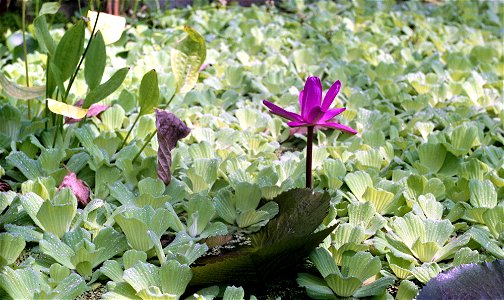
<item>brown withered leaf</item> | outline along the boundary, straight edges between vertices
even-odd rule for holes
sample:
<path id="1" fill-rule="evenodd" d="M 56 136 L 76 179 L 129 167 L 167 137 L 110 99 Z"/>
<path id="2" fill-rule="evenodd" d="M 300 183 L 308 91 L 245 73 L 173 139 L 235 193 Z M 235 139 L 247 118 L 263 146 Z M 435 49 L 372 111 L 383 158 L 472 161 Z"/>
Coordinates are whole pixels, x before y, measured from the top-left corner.
<path id="1" fill-rule="evenodd" d="M 176 145 L 179 140 L 185 137 L 190 133 L 190 129 L 178 118 L 173 114 L 169 112 L 161 110 L 156 110 L 156 121 L 158 144 L 159 144 L 158 153 L 158 166 L 157 173 L 159 178 L 167 185 L 171 182 L 171 151 Z"/>
<path id="2" fill-rule="evenodd" d="M 85 183 L 85 182 L 77 178 L 76 173 L 71 172 L 64 177 L 61 183 L 58 188 L 59 191 L 63 188 L 69 188 L 73 193 L 76 197 L 78 201 L 82 206 L 86 206 L 90 199 L 90 189 Z"/>

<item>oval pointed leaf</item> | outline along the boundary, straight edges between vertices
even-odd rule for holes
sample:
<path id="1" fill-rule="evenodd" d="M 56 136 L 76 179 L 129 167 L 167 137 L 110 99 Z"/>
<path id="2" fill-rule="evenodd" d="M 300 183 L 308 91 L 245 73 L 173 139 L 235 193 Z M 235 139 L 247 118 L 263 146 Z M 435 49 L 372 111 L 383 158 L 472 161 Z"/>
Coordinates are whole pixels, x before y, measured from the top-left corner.
<path id="1" fill-rule="evenodd" d="M 105 43 L 101 32 L 98 31 L 89 46 L 88 52 L 86 56 L 85 62 L 85 66 L 84 70 L 85 80 L 90 90 L 95 89 L 101 82 L 106 62 L 106 54 Z"/>
<path id="2" fill-rule="evenodd" d="M 204 38 L 195 30 L 188 26 L 185 26 L 184 31 L 188 34 L 179 41 L 171 51 L 171 61 L 172 71 L 175 77 L 177 84 L 177 88 L 181 93 L 185 93 L 191 90 L 197 82 L 199 74 L 199 69 L 205 60 L 206 56 L 206 46 Z"/>
<path id="3" fill-rule="evenodd" d="M 157 73 L 155 70 L 151 70 L 144 75 L 141 81 L 140 89 L 139 93 L 140 115 L 152 113 L 155 107 L 159 106 L 159 89 Z"/>
<path id="4" fill-rule="evenodd" d="M 109 80 L 102 84 L 98 86 L 94 89 L 87 95 L 82 108 L 89 108 L 93 104 L 105 98 L 117 90 L 124 80 L 129 70 L 129 67 L 126 67 L 119 70 L 111 76 Z"/>
<path id="5" fill-rule="evenodd" d="M 54 58 L 54 62 L 56 66 L 60 69 L 61 73 L 61 78 L 63 82 L 69 79 L 74 72 L 81 56 L 83 52 L 84 38 L 84 32 L 85 26 L 83 21 L 79 21 L 79 22 L 66 32 L 60 41 L 55 51 Z"/>

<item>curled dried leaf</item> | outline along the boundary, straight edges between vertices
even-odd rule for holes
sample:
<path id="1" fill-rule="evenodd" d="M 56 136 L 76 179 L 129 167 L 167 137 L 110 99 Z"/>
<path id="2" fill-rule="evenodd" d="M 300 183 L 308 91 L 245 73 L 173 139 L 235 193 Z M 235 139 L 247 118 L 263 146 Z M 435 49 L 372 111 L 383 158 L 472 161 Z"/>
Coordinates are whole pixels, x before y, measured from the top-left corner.
<path id="1" fill-rule="evenodd" d="M 157 169 L 158 176 L 165 184 L 169 184 L 171 180 L 171 151 L 176 145 L 179 140 L 185 137 L 190 133 L 190 129 L 178 118 L 173 114 L 169 112 L 161 110 L 156 110 L 156 118 L 157 136 L 159 145 L 158 152 L 158 171 Z"/>

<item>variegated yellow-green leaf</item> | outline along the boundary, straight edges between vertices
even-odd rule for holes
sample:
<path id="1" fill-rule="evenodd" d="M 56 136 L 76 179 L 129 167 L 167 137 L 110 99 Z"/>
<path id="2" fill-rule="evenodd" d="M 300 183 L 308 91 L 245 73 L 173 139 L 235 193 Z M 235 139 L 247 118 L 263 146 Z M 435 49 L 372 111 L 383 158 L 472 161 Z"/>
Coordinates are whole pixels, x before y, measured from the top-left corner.
<path id="1" fill-rule="evenodd" d="M 94 11 L 88 11 L 87 17 L 89 19 L 87 23 L 89 29 L 91 32 L 93 28 L 97 19 L 98 18 L 98 22 L 96 25 L 96 31 L 101 31 L 105 44 L 110 44 L 114 43 L 119 40 L 122 34 L 125 29 L 126 21 L 125 17 L 117 16 L 105 13 L 100 13 L 98 17 L 98 13 Z"/>
<path id="2" fill-rule="evenodd" d="M 67 117 L 78 119 L 84 118 L 86 116 L 88 109 L 85 109 L 71 105 L 48 98 L 47 101 L 49 110 L 54 113 Z"/>
<path id="3" fill-rule="evenodd" d="M 183 93 L 185 93 L 191 90 L 197 82 L 199 74 L 199 69 L 205 60 L 206 56 L 206 46 L 204 38 L 195 30 L 189 26 L 185 26 L 184 30 L 187 34 L 180 40 L 177 43 L 171 51 L 171 67 L 177 83 L 177 90 Z"/>
<path id="4" fill-rule="evenodd" d="M 45 86 L 33 86 L 29 87 L 23 86 L 18 85 L 8 80 L 4 75 L 0 73 L 0 83 L 2 87 L 6 94 L 14 98 L 22 100 L 26 100 L 36 98 L 45 95 Z"/>

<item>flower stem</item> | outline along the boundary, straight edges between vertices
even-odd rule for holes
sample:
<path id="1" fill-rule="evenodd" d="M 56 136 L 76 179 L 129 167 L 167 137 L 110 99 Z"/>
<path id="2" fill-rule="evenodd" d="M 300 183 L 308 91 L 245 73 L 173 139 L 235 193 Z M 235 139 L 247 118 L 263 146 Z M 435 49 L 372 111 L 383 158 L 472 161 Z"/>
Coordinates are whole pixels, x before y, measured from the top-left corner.
<path id="1" fill-rule="evenodd" d="M 126 144 L 127 140 L 131 133 L 134 127 L 138 121 L 141 115 L 139 113 L 138 115 L 134 121 L 134 122 L 128 132 L 121 145 L 118 150 L 122 149 Z"/>
<path id="2" fill-rule="evenodd" d="M 150 142 L 154 136 L 157 132 L 157 128 L 147 139 L 142 147 L 133 159 L 132 161 L 132 165 L 141 154 L 145 148 Z"/>
<path id="3" fill-rule="evenodd" d="M 312 189 L 312 162 L 313 142 L 314 126 L 308 126 L 307 129 L 307 139 L 306 160 L 306 188 Z"/>
<path id="4" fill-rule="evenodd" d="M 27 51 L 26 34 L 25 36 L 26 26 L 26 0 L 22 0 L 22 28 L 23 48 L 24 60 L 25 68 L 26 86 L 29 87 L 29 75 L 28 66 Z M 31 100 L 27 101 L 27 117 L 29 121 L 31 118 L 31 111 L 30 106 Z"/>

